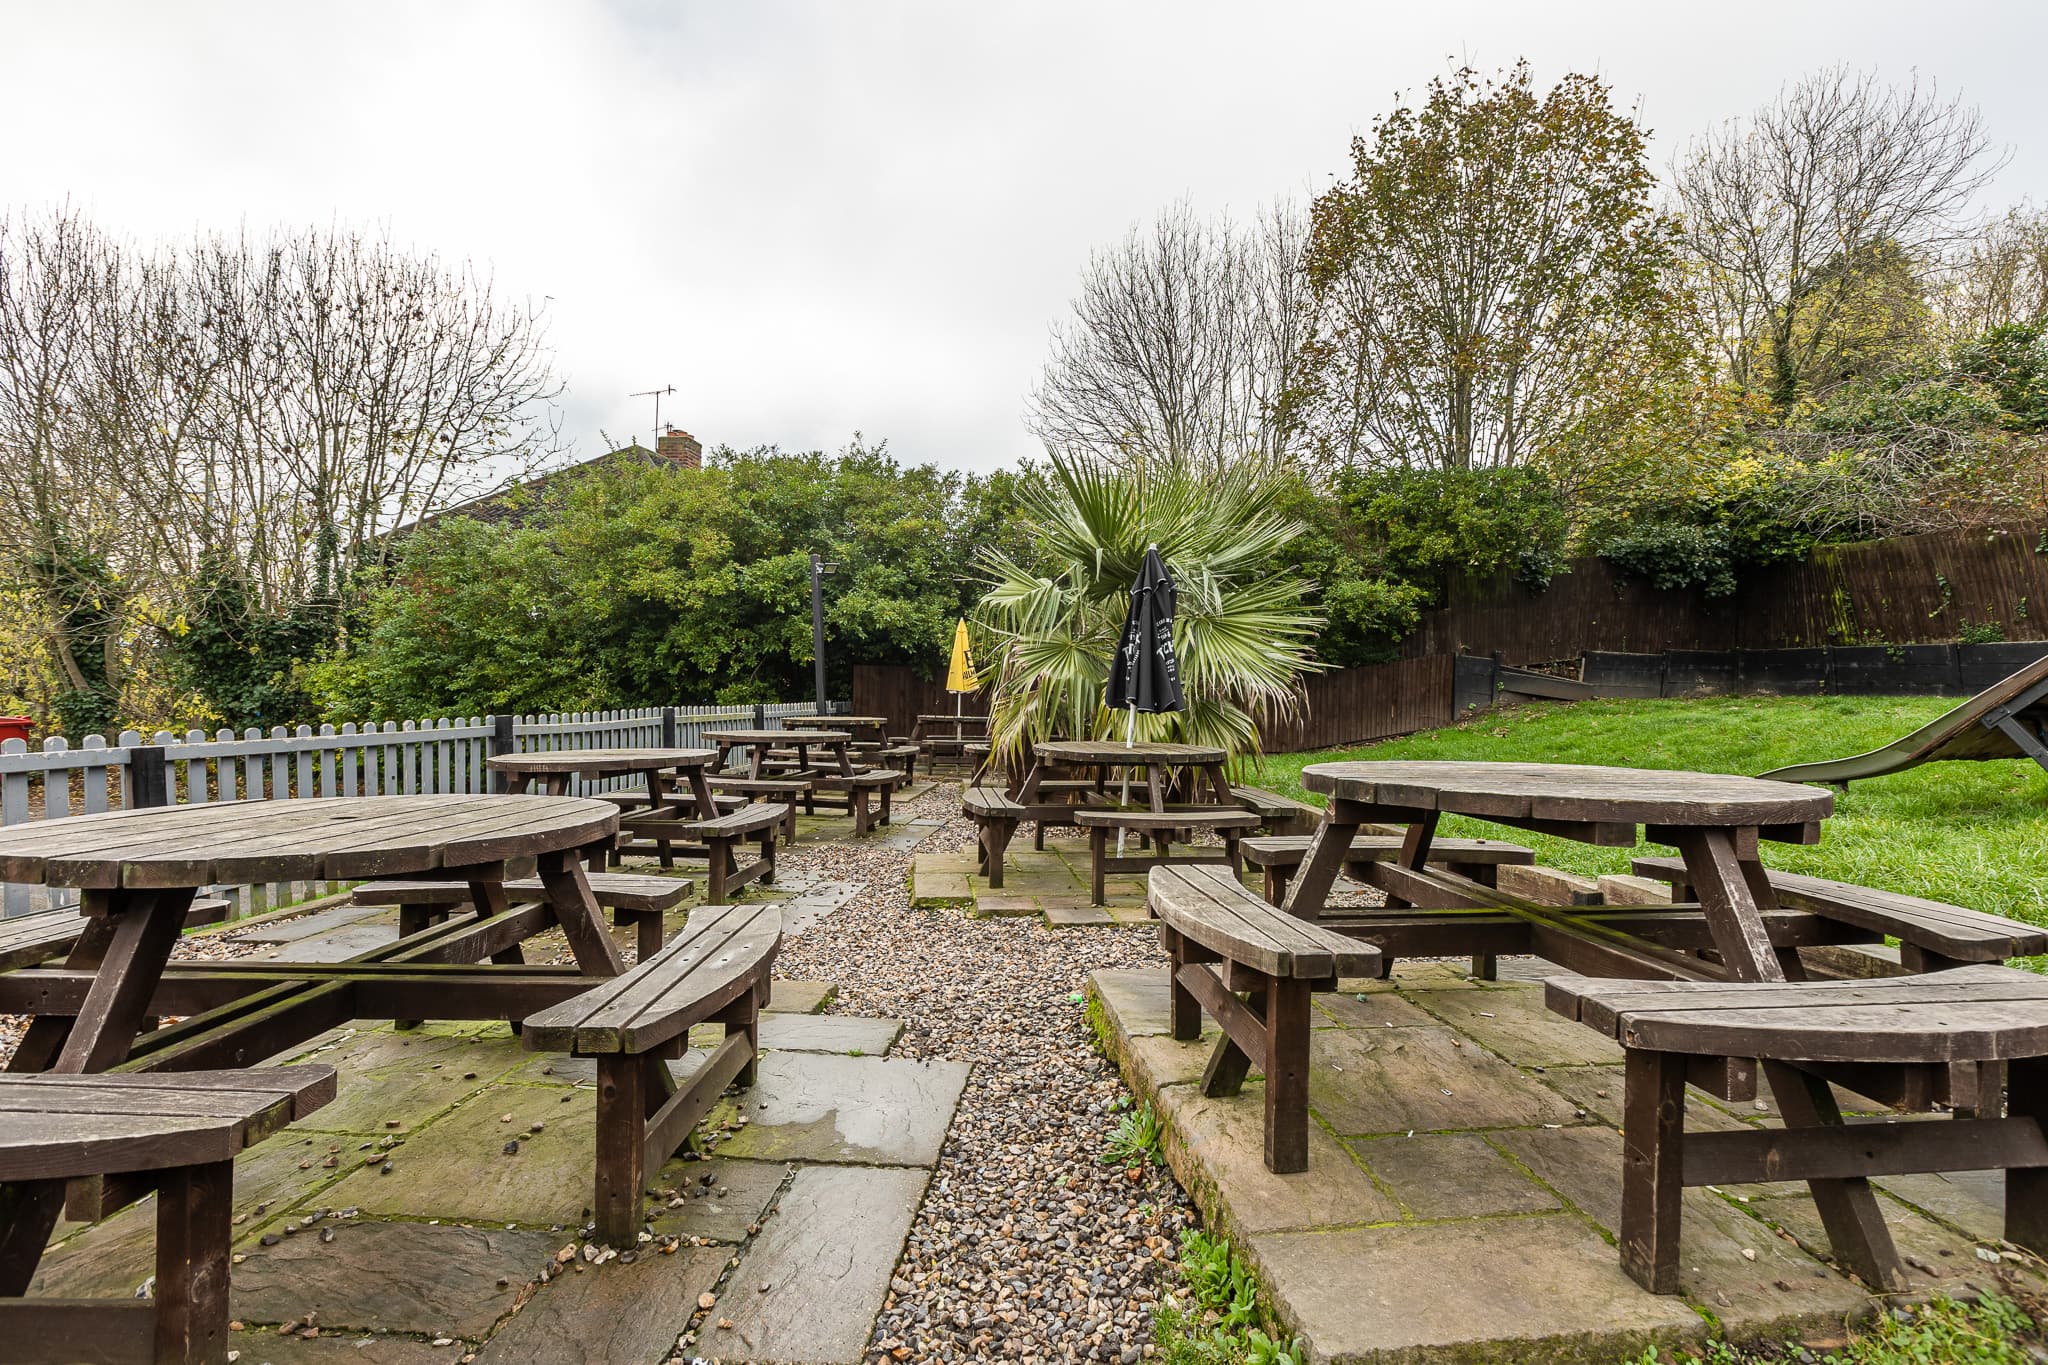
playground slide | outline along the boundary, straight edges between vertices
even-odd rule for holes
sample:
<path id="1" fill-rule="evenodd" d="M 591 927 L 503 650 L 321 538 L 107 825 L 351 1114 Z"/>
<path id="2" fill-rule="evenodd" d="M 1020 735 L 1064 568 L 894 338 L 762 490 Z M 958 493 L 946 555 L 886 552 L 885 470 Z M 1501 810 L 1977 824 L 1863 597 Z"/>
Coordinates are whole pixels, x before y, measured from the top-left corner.
<path id="1" fill-rule="evenodd" d="M 2048 770 L 2048 656 L 2044 656 L 1912 733 L 1881 748 L 1850 757 L 1788 766 L 1759 775 L 1764 778 L 1845 786 L 1852 780 L 1886 775 L 1932 761 L 2031 758 Z"/>

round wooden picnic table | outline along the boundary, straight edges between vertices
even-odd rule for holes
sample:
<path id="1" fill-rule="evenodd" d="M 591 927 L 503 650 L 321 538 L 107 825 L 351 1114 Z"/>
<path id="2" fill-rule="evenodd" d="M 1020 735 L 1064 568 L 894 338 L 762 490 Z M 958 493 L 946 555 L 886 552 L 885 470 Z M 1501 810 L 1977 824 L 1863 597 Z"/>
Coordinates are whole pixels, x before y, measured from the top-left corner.
<path id="1" fill-rule="evenodd" d="M 1285 902 L 1290 913 L 1318 919 L 1330 888 L 1361 825 L 1384 821 L 1407 826 L 1399 856 L 1370 874 L 1387 896 L 1387 911 L 1455 909 L 1456 886 L 1426 870 L 1439 816 L 1456 814 L 1602 846 L 1633 847 L 1641 836 L 1678 848 L 1720 961 L 1717 966 L 1545 908 L 1494 896 L 1487 908 L 1505 908 L 1540 927 L 1543 954 L 1582 974 L 1755 982 L 1803 976 L 1796 949 L 1774 947 L 1764 918 L 1779 907 L 1757 852 L 1758 840 L 1812 843 L 1833 807 L 1832 794 L 1814 787 L 1723 774 L 1563 764 L 1417 761 L 1313 763 L 1302 770 L 1302 785 L 1331 799 Z M 1847 1178 L 1812 1181 L 1816 1203 L 1836 1251 L 1853 1256 L 1884 1240 L 1883 1222 L 1867 1179 Z M 1838 1102 L 1822 1078 L 1780 1062 L 1763 1065 L 1781 1117 L 1789 1128 L 1840 1125 Z"/>
<path id="2" fill-rule="evenodd" d="M 847 751 L 853 737 L 848 731 L 822 729 L 775 730 L 767 729 L 721 729 L 705 731 L 703 737 L 717 745 L 716 768 L 724 769 L 733 748 L 746 747 L 750 750 L 748 776 L 756 781 L 763 777 L 763 764 L 770 748 L 793 748 L 796 752 L 800 771 L 810 771 L 809 750 L 814 747 L 825 749 L 834 755 L 840 776 L 852 776 L 855 772 Z"/>
<path id="3" fill-rule="evenodd" d="M 36 1012 L 9 1065 L 10 1071 L 100 1072 L 127 1060 L 148 1018 L 172 1011 L 154 1004 L 196 889 L 208 885 L 357 879 L 417 875 L 467 881 L 480 919 L 506 912 L 505 860 L 535 856 L 553 920 L 563 929 L 582 976 L 616 976 L 624 967 L 577 859 L 590 846 L 610 843 L 618 828 L 618 811 L 606 801 L 532 795 L 468 795 L 276 800 L 128 809 L 32 822 L 0 829 L 0 880 L 80 889 L 85 926 L 58 976 L 91 975 L 62 1011 Z M 250 1014 L 246 1022 L 257 1031 L 230 1051 L 234 1056 L 269 1057 L 338 1021 L 315 1011 L 301 1017 L 282 996 L 267 1010 Z M 0 1239 L 0 1269 L 23 1246 L 42 1247 L 62 1206 L 61 1187 L 54 1200 L 10 1211 L 11 1225 Z M 353 970 L 350 964 L 289 964 L 306 979 Z M 402 1013 L 428 1013 L 435 986 L 431 983 Z M 492 953 L 495 962 L 520 962 L 516 940 Z M 181 1039 L 171 1030 L 151 1035 L 171 1049 Z M 11 982 L 34 974 L 26 969 L 3 978 Z M 197 1065 L 218 1064 L 202 1049 Z"/>
<path id="4" fill-rule="evenodd" d="M 1027 806 L 1038 805 L 1041 787 L 1051 767 L 1068 767 L 1097 770 L 1099 786 L 1106 786 L 1107 774 L 1117 769 L 1141 767 L 1151 770 L 1194 769 L 1198 776 L 1187 794 L 1194 796 L 1206 780 L 1215 805 L 1235 805 L 1223 767 L 1229 754 L 1219 747 L 1163 742 L 1124 742 L 1106 739 L 1098 740 L 1045 740 L 1032 745 L 1032 761 L 1015 799 Z M 1146 782 L 1149 805 L 1154 812 L 1164 811 L 1167 782 L 1154 780 Z"/>

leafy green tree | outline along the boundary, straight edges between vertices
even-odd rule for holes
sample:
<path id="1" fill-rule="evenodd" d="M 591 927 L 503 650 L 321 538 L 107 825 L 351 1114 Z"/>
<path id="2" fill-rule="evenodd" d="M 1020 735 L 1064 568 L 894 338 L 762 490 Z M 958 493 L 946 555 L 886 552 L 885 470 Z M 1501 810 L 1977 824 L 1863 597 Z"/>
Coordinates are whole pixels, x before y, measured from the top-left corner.
<path id="1" fill-rule="evenodd" d="M 1596 411 L 1634 403 L 1636 389 L 1689 349 L 1677 276 L 1676 222 L 1655 212 L 1642 128 L 1612 107 L 1609 89 L 1595 78 L 1575 74 L 1539 94 L 1526 61 L 1490 82 L 1468 69 L 1432 82 L 1421 108 L 1399 107 L 1352 144 L 1352 176 L 1315 200 L 1305 267 L 1315 304 L 1298 403 L 1314 446 L 1329 460 L 1456 470 L 1531 462 Z"/>

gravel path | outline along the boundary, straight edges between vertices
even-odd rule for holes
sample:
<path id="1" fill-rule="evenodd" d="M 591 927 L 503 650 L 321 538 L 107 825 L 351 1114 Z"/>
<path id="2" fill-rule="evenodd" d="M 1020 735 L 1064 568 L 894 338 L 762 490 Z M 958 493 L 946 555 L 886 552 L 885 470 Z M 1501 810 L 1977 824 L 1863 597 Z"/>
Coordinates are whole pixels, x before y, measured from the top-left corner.
<path id="1" fill-rule="evenodd" d="M 979 1359 L 1136 1361 L 1150 1354 L 1153 1308 L 1169 1280 L 1180 1231 L 1196 1221 L 1189 1202 L 1163 1167 L 1148 1168 L 1134 1178 L 1098 1159 L 1129 1094 L 1115 1069 L 1097 1053 L 1077 994 L 1098 968 L 1164 964 L 1153 932 L 1143 927 L 1051 930 L 1035 919 L 972 920 L 953 910 L 912 910 L 908 903 L 909 854 L 872 845 L 797 846 L 782 854 L 788 865 L 865 884 L 866 892 L 783 945 L 778 974 L 840 984 L 833 1012 L 899 1018 L 906 1030 L 891 1055 L 947 1058 L 975 1063 L 870 1345 L 871 1361 Z M 940 787 L 900 812 L 898 819 L 947 817 L 920 851 L 962 846 L 973 838 L 952 787 Z"/>

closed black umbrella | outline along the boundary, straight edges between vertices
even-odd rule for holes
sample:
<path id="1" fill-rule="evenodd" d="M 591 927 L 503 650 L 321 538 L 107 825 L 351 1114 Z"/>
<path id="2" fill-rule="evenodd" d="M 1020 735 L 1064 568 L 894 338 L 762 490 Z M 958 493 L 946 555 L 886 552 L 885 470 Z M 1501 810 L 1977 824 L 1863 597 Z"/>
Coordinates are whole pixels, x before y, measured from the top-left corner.
<path id="1" fill-rule="evenodd" d="M 1131 590 L 1131 601 L 1116 656 L 1113 660 L 1105 698 L 1108 708 L 1127 710 L 1126 745 L 1132 744 L 1136 712 L 1158 713 L 1185 709 L 1172 633 L 1177 593 L 1174 581 L 1155 545 L 1149 546 L 1138 577 Z M 1124 771 L 1122 801 L 1129 803 L 1129 766 Z M 1124 831 L 1118 828 L 1118 856 L 1122 855 Z"/>
<path id="2" fill-rule="evenodd" d="M 1148 548 L 1138 577 L 1131 590 L 1131 601 L 1106 691 L 1106 705 L 1111 709 L 1127 709 L 1133 726 L 1136 711 L 1154 713 L 1182 710 L 1184 706 L 1172 633 L 1177 594 L 1175 584 L 1155 545 Z"/>

